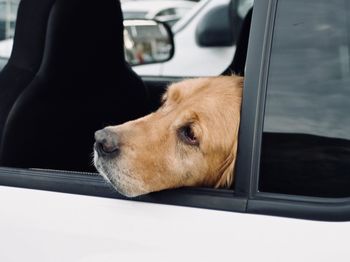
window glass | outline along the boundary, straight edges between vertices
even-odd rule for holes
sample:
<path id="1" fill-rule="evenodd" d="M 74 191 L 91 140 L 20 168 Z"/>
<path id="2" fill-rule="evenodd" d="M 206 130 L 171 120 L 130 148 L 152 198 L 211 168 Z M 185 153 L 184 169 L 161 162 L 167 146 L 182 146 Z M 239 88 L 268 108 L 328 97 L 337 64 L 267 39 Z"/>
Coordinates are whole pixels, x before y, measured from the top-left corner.
<path id="1" fill-rule="evenodd" d="M 0 0 L 0 40 L 4 40 L 4 39 L 13 37 L 17 11 L 19 2 L 19 0 Z"/>
<path id="2" fill-rule="evenodd" d="M 342 0 L 311 0 L 307 1 L 299 0 L 290 1 L 286 0 L 280 0 L 278 3 L 270 64 L 263 133 L 261 158 L 259 190 L 271 192 L 328 197 L 339 197 L 350 196 L 350 69 L 349 65 L 350 29 L 350 2 Z"/>
<path id="3" fill-rule="evenodd" d="M 30 102 L 22 103 L 17 103 L 16 106 L 19 104 L 21 108 L 26 108 L 23 110 L 16 110 L 18 109 L 13 110 L 14 106 L 13 106 L 16 102 L 16 101 L 20 101 L 20 99 L 24 99 L 22 97 L 18 98 L 18 94 L 13 92 L 14 93 L 8 92 L 8 93 L 13 99 L 13 101 L 9 101 L 8 107 L 4 108 L 7 109 L 1 112 L 3 117 L 2 118 L 3 122 L 1 124 L 0 130 L 0 134 L 1 142 L 6 141 L 6 145 L 11 145 L 5 148 L 5 143 L 2 143 L 0 148 L 1 150 L 0 155 L 0 159 L 1 163 L 6 166 L 17 167 L 41 168 L 54 169 L 77 170 L 89 170 L 93 169 L 94 171 L 93 167 L 90 162 L 91 158 L 91 153 L 92 149 L 91 146 L 93 143 L 93 132 L 104 126 L 109 125 L 109 122 L 102 120 L 101 119 L 104 119 L 104 115 L 108 115 L 110 111 L 105 109 L 106 108 L 105 104 L 110 104 L 111 105 L 113 103 L 106 103 L 104 99 L 100 99 L 98 103 L 102 103 L 105 105 L 100 107 L 96 106 L 94 107 L 98 107 L 98 109 L 94 108 L 92 109 L 91 105 L 90 103 L 88 108 L 88 113 L 90 109 L 94 111 L 93 117 L 92 115 L 90 120 L 90 113 L 89 114 L 89 121 L 84 121 L 84 125 L 86 123 L 87 126 L 92 130 L 94 131 L 85 131 L 81 133 L 83 134 L 79 134 L 79 137 L 85 137 L 85 135 L 89 137 L 89 140 L 86 141 L 91 141 L 91 143 L 85 143 L 83 148 L 82 151 L 84 153 L 79 155 L 77 152 L 77 155 L 82 156 L 82 158 L 86 156 L 86 159 L 82 160 L 85 161 L 83 164 L 79 163 L 74 159 L 68 158 L 70 157 L 65 157 L 59 158 L 65 161 L 70 162 L 69 165 L 61 164 L 56 165 L 56 157 L 51 163 L 50 161 L 54 158 L 50 158 L 50 154 L 44 154 L 48 157 L 46 158 L 41 156 L 45 156 L 41 153 L 47 150 L 40 150 L 38 144 L 40 143 L 36 143 L 35 146 L 31 146 L 30 142 L 31 143 L 35 143 L 35 141 L 39 140 L 44 141 L 44 142 L 39 144 L 44 145 L 50 146 L 49 150 L 53 150 L 53 148 L 55 148 L 54 152 L 64 152 L 66 151 L 66 147 L 65 147 L 60 150 L 59 149 L 55 147 L 50 145 L 49 143 L 45 143 L 45 139 L 42 139 L 42 137 L 47 137 L 45 136 L 49 133 L 44 134 L 39 132 L 41 125 L 45 123 L 45 126 L 49 126 L 49 122 L 55 125 L 60 121 L 55 121 L 55 123 L 51 122 L 51 119 L 55 119 L 54 114 L 56 118 L 62 120 L 63 125 L 56 125 L 59 126 L 63 126 L 62 130 L 63 130 L 68 126 L 73 129 L 74 129 L 73 126 L 77 127 L 75 130 L 82 130 L 80 125 L 78 119 L 84 120 L 82 119 L 85 119 L 81 116 L 85 115 L 86 111 L 84 111 L 85 109 L 86 101 L 91 101 L 88 99 L 93 98 L 94 101 L 96 101 L 95 97 L 97 94 L 92 95 L 91 97 L 90 90 L 86 88 L 87 92 L 86 94 L 80 92 L 75 93 L 75 91 L 70 90 L 69 95 L 68 97 L 66 93 L 63 93 L 70 88 L 68 88 L 68 87 L 64 89 L 60 90 L 62 89 L 57 88 L 57 93 L 54 93 L 51 88 L 53 88 L 54 84 L 52 84 L 57 82 L 61 83 L 61 82 L 58 81 L 65 81 L 66 77 L 59 77 L 54 81 L 49 83 L 49 79 L 48 81 L 47 79 L 48 83 L 42 84 L 38 79 L 39 83 L 35 83 L 40 86 L 43 86 L 43 89 L 41 90 L 40 91 L 44 90 L 46 90 L 46 88 L 50 87 L 50 95 L 45 93 L 45 98 L 41 97 L 41 96 L 39 90 L 37 95 L 36 90 L 37 89 L 33 89 L 32 85 L 30 85 L 31 89 L 29 90 L 34 90 L 36 91 L 30 91 L 26 90 L 26 94 L 30 94 L 30 92 L 34 92 L 34 93 L 31 97 Z M 126 51 L 126 55 L 129 56 L 129 61 L 136 58 L 142 61 L 147 62 L 148 59 L 156 57 L 162 59 L 162 57 L 167 55 L 169 47 L 168 48 L 169 44 L 164 38 L 160 38 L 163 36 L 164 30 L 161 30 L 162 28 L 153 25 L 151 24 L 155 22 L 153 21 L 138 21 L 139 23 L 135 25 L 135 24 L 128 27 L 124 26 L 124 41 L 125 45 L 123 46 L 130 45 L 132 49 L 135 45 L 138 49 L 138 51 L 142 54 L 137 53 L 136 56 L 133 54 L 129 52 L 128 54 Z M 105 45 L 105 41 L 103 39 L 105 38 L 102 38 L 102 40 L 95 38 L 94 41 L 91 40 L 90 44 L 89 41 L 84 41 L 88 44 L 85 46 L 89 47 L 92 46 L 92 42 L 95 46 L 96 44 L 96 49 L 91 49 L 91 54 L 87 52 L 83 52 L 75 57 L 73 55 L 72 60 L 76 63 L 84 63 L 87 55 L 87 58 L 89 58 L 89 63 L 94 64 L 94 59 L 99 62 L 98 58 L 97 60 L 96 57 L 100 57 L 100 54 L 104 54 L 103 51 L 104 51 L 102 47 L 106 46 Z M 58 52 L 60 54 L 67 54 L 67 57 L 74 53 L 76 53 L 78 49 L 79 50 L 81 45 L 80 40 L 86 38 L 84 38 L 87 31 L 83 30 L 81 34 L 77 34 L 77 36 L 82 36 L 82 38 L 76 37 L 75 36 L 75 35 L 77 31 L 75 30 L 63 30 L 59 32 L 60 39 L 63 39 L 61 33 L 63 34 L 68 32 L 67 36 L 65 41 L 63 41 L 65 44 L 61 46 L 67 48 L 67 52 Z M 152 108 L 156 108 L 157 107 L 153 105 L 156 105 L 158 106 L 159 100 L 165 89 L 169 82 L 165 81 L 164 82 L 164 83 L 160 82 L 160 84 L 150 81 L 146 83 L 148 88 L 150 91 L 150 99 L 145 99 L 145 102 L 149 102 L 152 106 Z M 45 63 L 47 64 L 42 66 L 42 68 L 48 68 L 46 72 L 46 70 L 40 71 L 45 73 L 42 74 L 46 75 L 44 74 L 50 75 L 49 70 L 50 69 L 58 67 L 57 64 L 60 59 L 56 60 L 57 54 L 55 55 L 56 50 L 59 50 L 51 46 L 51 43 L 48 43 L 45 48 L 52 51 L 49 52 L 53 54 L 54 54 L 52 59 L 51 56 Z M 21 140 L 17 137 L 17 135 L 12 135 L 15 134 L 19 129 L 21 133 L 22 129 L 23 131 L 23 128 L 17 128 L 20 126 L 27 121 L 28 121 L 29 117 L 24 117 L 22 118 L 22 114 L 27 114 L 25 113 L 30 112 L 30 117 L 34 117 L 32 119 L 30 128 L 34 128 L 30 130 L 35 130 L 32 132 L 26 131 L 26 135 L 21 135 L 21 139 L 24 139 L 20 141 L 24 141 L 23 143 L 21 142 L 17 143 Z M 235 8 L 231 10 L 230 8 L 234 6 L 234 5 L 231 5 L 232 1 L 221 0 L 225 1 L 227 5 L 222 6 L 225 8 L 227 7 L 228 8 L 223 10 L 228 12 L 223 13 L 229 15 L 231 11 L 237 13 L 238 8 L 241 4 L 245 2 L 244 0 L 235 2 L 235 7 Z M 83 78 L 81 75 L 73 73 L 75 79 L 81 84 L 75 86 L 83 86 L 85 85 L 80 83 L 84 82 L 82 83 L 87 83 L 86 85 L 93 83 L 92 81 L 82 82 L 88 79 L 90 79 L 90 77 L 85 78 L 85 74 Z M 71 112 L 67 115 L 57 108 L 56 109 L 56 105 L 61 104 L 63 104 L 61 102 L 56 104 L 56 102 L 60 100 L 61 97 L 64 97 L 64 101 L 67 102 L 63 108 L 68 111 Z M 121 118 L 120 122 L 125 121 L 126 121 L 133 118 L 134 117 L 133 112 L 127 113 L 126 114 L 126 109 L 125 112 L 123 111 L 120 112 Z M 22 146 L 29 150 L 31 152 L 36 152 L 32 154 L 26 154 L 25 153 L 26 157 L 20 158 L 19 156 L 19 152 L 26 152 L 23 150 L 19 150 L 19 146 L 18 148 L 17 145 L 12 145 L 12 142 L 14 142 L 14 144 L 20 144 L 21 149 L 23 147 Z M 106 82 L 107 83 L 108 77 L 114 78 L 115 73 L 111 74 L 110 74 L 109 70 L 111 70 L 111 72 L 114 72 L 114 67 L 108 68 L 111 66 L 105 66 L 107 67 L 102 67 L 106 72 L 105 77 L 102 79 L 107 79 Z M 192 58 L 195 60 L 196 56 L 191 52 L 187 54 L 186 60 L 183 60 L 179 61 L 179 65 L 182 63 L 189 63 Z M 65 140 L 65 135 L 67 135 L 67 139 L 72 135 L 64 133 L 64 131 L 54 131 L 57 133 L 56 134 L 52 136 L 59 137 L 59 138 Z M 62 9 L 58 8 L 56 9 L 52 9 L 55 11 L 50 13 L 56 15 L 51 19 L 57 19 L 59 13 L 61 15 L 63 11 L 61 11 L 65 9 L 63 5 Z M 136 103 L 140 104 L 140 106 L 136 105 L 135 110 L 142 107 L 144 101 L 141 102 L 143 103 L 139 103 L 136 99 L 130 99 L 130 101 L 129 102 L 126 98 L 125 101 L 125 105 L 128 103 Z M 61 65 L 60 66 L 60 70 L 63 70 L 63 68 L 67 67 L 67 72 L 70 72 L 71 68 L 71 67 L 70 63 L 65 63 Z M 216 7 L 217 7 L 217 2 L 215 1 L 210 1 L 210 3 L 207 3 L 209 4 L 202 7 L 205 8 L 210 4 L 211 6 L 211 10 Z M 246 15 L 246 12 L 248 12 L 249 8 L 246 8 L 244 12 L 244 10 L 239 12 L 241 15 L 239 16 L 241 21 Z M 73 29 L 77 27 L 74 27 L 78 25 L 74 24 L 75 22 L 82 21 L 81 19 L 71 19 L 74 18 L 70 16 L 68 18 L 73 20 L 71 24 Z M 56 28 L 60 28 L 59 26 L 52 28 L 54 29 L 53 31 L 51 27 L 50 26 L 48 30 L 50 31 L 51 36 L 55 36 L 53 35 L 56 34 Z M 11 121 L 9 117 L 11 111 L 18 112 L 21 117 L 14 117 L 11 113 Z M 111 91 L 105 92 L 107 93 L 102 92 L 98 95 L 104 96 L 104 94 L 106 98 L 111 97 L 110 94 Z M 216 67 L 216 65 L 212 63 L 202 63 L 203 66 L 212 67 L 210 66 Z M 84 10 L 84 14 L 91 11 L 95 11 L 95 4 L 90 10 L 91 6 L 89 7 L 88 8 L 86 12 Z M 192 40 L 192 32 L 194 35 L 194 31 L 189 32 L 191 33 L 186 35 L 186 37 L 190 38 L 187 40 Z M 150 42 L 143 41 L 146 39 L 147 41 L 150 34 L 153 39 L 158 41 L 148 41 Z M 76 97 L 74 96 L 78 93 L 79 99 L 80 100 L 73 99 L 69 99 L 72 97 Z M 119 121 L 118 114 L 115 114 L 113 117 L 113 121 L 117 122 L 114 119 L 118 119 Z M 67 21 L 71 21 L 71 20 L 65 20 L 67 19 L 61 20 L 59 19 L 57 23 L 65 21 L 65 26 L 67 22 Z M 32 159 L 36 158 L 36 160 L 30 161 L 32 160 L 27 160 L 29 159 L 28 155 L 32 155 L 33 157 Z M 75 16 L 80 17 L 78 16 L 83 14 L 81 14 L 74 12 L 70 12 Z M 91 68 L 91 72 L 95 69 L 97 72 L 101 72 L 96 69 L 95 68 L 97 67 L 92 67 L 88 66 Z M 69 78 L 69 81 L 64 85 L 68 84 L 73 83 L 73 80 Z M 23 159 L 24 159 L 25 164 L 17 164 Z M 32 139 L 31 137 L 32 135 L 36 137 L 41 137 L 38 139 Z M 207 57 L 205 57 L 201 56 L 201 59 L 206 59 L 204 60 L 209 61 Z M 128 22 L 136 22 L 134 21 L 126 20 L 125 19 L 124 24 Z M 145 113 L 147 113 L 148 107 L 147 105 L 147 109 L 144 110 L 141 115 Z M 74 104 L 74 107 L 68 107 L 72 105 L 68 104 L 71 102 L 74 103 Z M 8 161 L 2 161 L 6 156 L 8 160 L 9 158 L 10 160 Z M 68 115 L 76 118 L 74 121 L 69 117 L 68 116 Z M 91 22 L 91 24 L 95 24 L 99 25 L 101 24 L 95 22 Z M 54 66 L 48 66 L 46 65 L 50 64 L 51 61 Z M 10 82 L 6 85 L 10 86 L 14 82 Z M 107 47 L 113 49 L 113 45 L 108 46 L 107 44 Z M 55 142 L 60 141 L 58 138 L 57 139 L 53 139 Z M 112 27 L 108 27 L 106 28 L 111 28 L 112 31 L 114 25 L 112 23 Z M 198 5 L 199 3 L 194 2 L 191 4 Z M 25 87 L 30 84 L 29 83 L 25 83 L 24 87 Z M 60 128 L 52 128 L 52 130 L 58 130 Z M 103 13 L 104 12 L 99 12 L 101 18 Z M 95 120 L 98 125 L 94 123 L 92 119 L 95 119 Z M 225 57 L 230 60 L 233 58 L 231 57 Z M 11 125 L 12 121 L 16 123 L 17 124 Z M 12 136 L 16 137 L 16 139 L 12 140 Z M 26 107 L 28 106 L 31 110 L 27 110 Z M 13 157 L 11 156 L 14 151 L 15 155 Z M 12 38 L 7 38 L 6 41 L 10 40 Z M 91 88 L 95 86 L 97 86 L 91 84 Z M 108 56 L 101 55 L 101 57 L 106 57 Z M 71 50 L 67 47 L 72 47 L 72 50 Z M 109 61 L 108 59 L 106 60 L 101 60 L 101 61 Z M 50 98 L 52 103 L 48 102 Z M 35 76 L 34 72 L 30 72 L 33 73 L 33 77 Z M 201 13 L 201 9 L 197 11 Z M 12 131 L 12 127 L 14 127 L 14 131 Z M 61 145 L 64 143 L 56 143 Z M 113 13 L 111 13 L 112 17 L 113 19 Z M 87 17 L 81 16 L 85 19 Z M 96 19 L 102 23 L 101 20 Z M 217 52 L 215 52 L 215 57 L 217 54 Z M 66 108 L 69 108 L 73 110 L 69 110 Z M 6 4 L 6 8 L 9 8 Z M 192 16 L 196 16 L 193 13 Z M 92 21 L 88 19 L 87 19 L 87 21 Z M 191 23 L 194 20 L 190 20 Z M 83 69 L 89 72 L 87 69 Z M 12 88 L 8 88 L 9 91 Z M 55 94 L 52 96 L 51 98 L 51 94 Z M 55 108 L 52 110 L 51 112 L 51 108 Z M 34 162 L 38 159 L 40 159 L 36 162 Z M 74 167 L 72 169 L 72 167 L 74 163 Z M 86 169 L 86 166 L 88 166 L 88 169 Z M 225 32 L 220 31 L 224 34 Z M 45 161 L 48 159 L 50 159 L 51 160 Z M 139 1 L 140 3 L 144 1 Z M 89 40 L 90 38 L 90 33 L 89 35 Z M 144 23 L 144 22 L 148 22 L 149 23 Z M 90 28 L 88 27 L 83 27 L 86 28 Z M 153 36 L 158 36 L 156 37 L 158 38 L 154 37 Z M 104 123 L 102 125 L 101 122 L 102 122 Z M 138 40 L 137 44 L 136 40 Z M 110 59 L 114 59 L 116 58 L 112 58 Z M 79 68 L 78 66 L 75 68 Z M 96 119 L 99 117 L 100 119 Z M 134 42 L 130 41 L 133 40 Z M 187 70 L 186 68 L 183 69 Z M 110 85 L 105 84 L 108 86 Z M 52 107 L 50 106 L 55 105 Z M 103 28 L 103 27 L 104 26 L 100 27 Z M 100 81 L 100 80 L 101 79 L 97 80 Z M 15 83 L 17 83 L 16 80 Z M 75 104 L 75 103 L 79 103 L 77 104 Z M 79 117 L 76 116 L 80 115 L 79 116 Z M 12 141 L 11 142 L 7 142 L 10 141 Z M 57 161 L 57 162 L 61 162 L 59 161 Z M 124 2 L 127 3 L 129 2 Z M 76 47 L 78 46 L 79 48 Z M 18 127 L 17 125 L 18 122 Z M 47 165 L 45 164 L 48 163 Z"/>

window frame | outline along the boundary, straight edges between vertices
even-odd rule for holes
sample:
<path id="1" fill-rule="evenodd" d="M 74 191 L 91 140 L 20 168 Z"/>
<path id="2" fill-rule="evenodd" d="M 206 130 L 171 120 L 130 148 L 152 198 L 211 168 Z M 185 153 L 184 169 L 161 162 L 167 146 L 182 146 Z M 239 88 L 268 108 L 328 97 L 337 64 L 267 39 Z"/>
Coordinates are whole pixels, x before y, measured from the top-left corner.
<path id="1" fill-rule="evenodd" d="M 110 198 L 164 204 L 219 210 L 239 212 L 245 212 L 246 206 L 246 199 L 241 197 L 235 197 L 233 190 L 205 188 L 183 188 L 171 190 L 166 190 L 137 197 L 131 199 L 123 196 L 117 192 L 100 176 L 95 173 L 72 172 L 56 170 L 30 169 L 25 169 L 0 167 L 0 186 L 6 186 L 57 192 Z"/>
<path id="2" fill-rule="evenodd" d="M 327 198 L 260 192 L 258 188 L 262 136 L 265 111 L 266 93 L 268 85 L 269 65 L 277 7 L 279 0 L 254 1 L 254 11 L 258 8 L 260 12 L 253 13 L 246 65 L 246 70 L 245 89 L 243 101 L 240 131 L 240 140 L 238 150 L 237 169 L 239 175 L 244 170 L 248 176 L 238 176 L 236 182 L 236 193 L 247 197 L 247 213 L 260 214 L 316 220 L 333 221 L 350 221 L 350 197 L 344 198 Z M 265 25 L 265 29 L 260 31 L 259 25 Z"/>

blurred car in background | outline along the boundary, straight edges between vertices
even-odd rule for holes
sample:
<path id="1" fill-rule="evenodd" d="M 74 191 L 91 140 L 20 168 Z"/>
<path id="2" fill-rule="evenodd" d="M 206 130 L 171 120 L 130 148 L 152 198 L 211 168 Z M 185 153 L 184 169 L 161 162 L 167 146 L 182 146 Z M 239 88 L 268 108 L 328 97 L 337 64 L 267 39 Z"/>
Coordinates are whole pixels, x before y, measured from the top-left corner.
<path id="1" fill-rule="evenodd" d="M 13 42 L 13 34 L 14 36 L 16 18 L 18 6 L 20 0 L 0 0 L 0 71 L 4 67 L 11 53 Z"/>
<path id="2" fill-rule="evenodd" d="M 15 29 L 15 25 L 17 13 L 17 11 L 20 0 L 0 0 L 0 41 L 9 38 L 13 37 Z"/>
<path id="3" fill-rule="evenodd" d="M 180 19 L 196 5 L 196 1 L 174 0 L 135 0 L 133 1 L 121 1 L 123 14 L 125 20 L 138 19 L 158 20 L 165 23 L 171 27 L 176 24 Z M 152 48 L 147 46 L 147 43 L 140 44 L 146 36 L 149 38 L 154 34 L 154 26 L 152 30 L 150 26 L 139 26 L 137 31 L 129 23 L 125 30 L 126 56 L 131 65 L 135 64 L 136 54 L 140 57 L 137 59 L 145 64 L 158 62 L 164 60 L 162 56 L 168 57 L 169 49 L 166 43 L 162 45 L 160 41 L 156 40 L 152 41 Z M 15 25 L 15 21 L 19 0 L 0 0 L 0 28 L 4 28 L 2 37 L 0 33 L 0 70 L 4 67 L 11 54 L 13 42 L 13 34 Z M 151 48 L 153 57 L 150 57 L 147 52 Z M 131 36 L 134 41 L 138 42 L 133 44 L 130 40 Z M 155 48 L 155 41 L 159 47 L 160 48 Z M 1 27 L 2 23 L 5 25 Z"/>
<path id="4" fill-rule="evenodd" d="M 11 53 L 13 41 L 12 39 L 14 34 L 16 18 L 18 6 L 20 0 L 0 0 L 0 71 L 4 67 Z"/>
<path id="5" fill-rule="evenodd" d="M 144 1 L 132 1 L 122 2 L 122 6 L 123 16 L 125 20 L 132 19 L 152 19 L 167 23 L 170 26 L 172 26 L 184 16 L 187 12 L 193 8 L 196 3 L 191 1 L 171 0 L 162 1 L 156 0 Z"/>
<path id="6" fill-rule="evenodd" d="M 248 11 L 253 5 L 254 0 L 239 0 L 235 1 L 225 0 L 201 0 L 180 20 L 172 27 L 174 38 L 175 52 L 173 57 L 168 62 L 134 66 L 133 68 L 140 76 L 160 76 L 181 77 L 204 76 L 211 76 L 218 75 L 230 65 L 235 54 L 237 37 L 241 23 Z"/>
<path id="7" fill-rule="evenodd" d="M 12 49 L 13 42 L 13 38 L 9 38 L 11 39 L 7 39 L 0 41 L 0 71 L 6 64 L 10 56 Z"/>

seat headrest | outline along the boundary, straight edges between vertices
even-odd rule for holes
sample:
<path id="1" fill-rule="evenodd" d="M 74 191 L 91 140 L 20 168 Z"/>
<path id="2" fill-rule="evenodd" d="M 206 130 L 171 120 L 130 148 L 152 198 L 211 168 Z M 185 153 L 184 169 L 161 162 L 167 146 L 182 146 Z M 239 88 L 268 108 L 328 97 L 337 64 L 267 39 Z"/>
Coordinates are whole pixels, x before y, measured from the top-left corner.
<path id="1" fill-rule="evenodd" d="M 59 71 L 84 72 L 93 68 L 96 70 L 107 68 L 115 67 L 119 64 L 124 64 L 123 19 L 119 1 L 113 0 L 105 0 L 97 2 L 93 0 L 61 0 L 56 2 L 51 13 L 49 21 L 43 61 L 39 73 Z"/>
<path id="2" fill-rule="evenodd" d="M 47 26 L 47 23 L 50 11 L 55 0 L 22 0 L 19 5 L 17 17 L 13 48 L 9 61 L 9 63 L 33 72 L 36 72 L 41 63 L 45 39 L 45 34 Z"/>

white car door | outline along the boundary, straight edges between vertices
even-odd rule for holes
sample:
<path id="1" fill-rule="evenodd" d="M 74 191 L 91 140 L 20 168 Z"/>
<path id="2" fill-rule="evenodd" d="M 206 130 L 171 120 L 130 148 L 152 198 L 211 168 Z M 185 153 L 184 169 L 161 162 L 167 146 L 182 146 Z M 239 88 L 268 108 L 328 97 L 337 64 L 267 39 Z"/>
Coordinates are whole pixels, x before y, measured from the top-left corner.
<path id="1" fill-rule="evenodd" d="M 343 223 L 321 222 L 228 212 L 130 201 L 52 192 L 0 186 L 1 207 L 0 228 L 0 261 L 9 262 L 22 261 L 51 262 L 138 261 L 259 261 L 291 261 L 334 261 L 348 261 L 350 254 L 347 238 L 350 233 L 350 222 Z"/>

